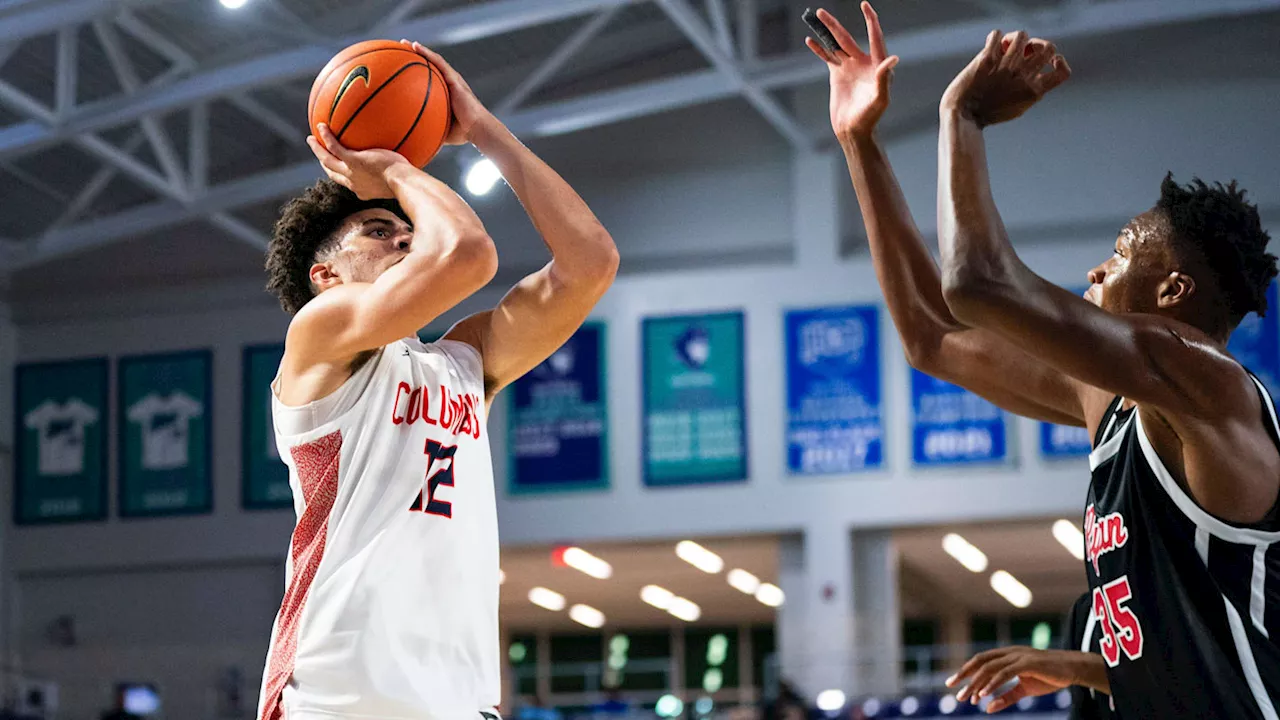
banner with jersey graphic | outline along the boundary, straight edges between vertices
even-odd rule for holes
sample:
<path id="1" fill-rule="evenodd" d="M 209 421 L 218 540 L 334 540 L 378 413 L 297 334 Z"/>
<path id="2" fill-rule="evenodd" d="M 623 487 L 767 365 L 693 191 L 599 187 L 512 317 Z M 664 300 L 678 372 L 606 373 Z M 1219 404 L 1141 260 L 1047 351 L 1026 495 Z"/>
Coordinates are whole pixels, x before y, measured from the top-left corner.
<path id="1" fill-rule="evenodd" d="M 599 323 L 584 324 L 560 349 L 512 385 L 508 417 L 508 431 L 511 466 L 509 489 L 512 494 L 607 487 L 608 471 L 605 356 L 605 326 Z"/>
<path id="2" fill-rule="evenodd" d="M 741 312 L 709 315 L 647 318 L 642 323 L 643 397 L 643 447 L 644 483 L 652 487 L 746 480 L 747 460 L 745 415 L 744 318 Z"/>
<path id="3" fill-rule="evenodd" d="M 787 468 L 794 474 L 844 473 L 881 467 L 883 463 L 883 427 L 878 329 L 878 309 L 874 306 L 848 306 L 788 312 L 785 317 L 787 394 Z"/>
<path id="4" fill-rule="evenodd" d="M 913 461 L 916 465 L 929 466 L 956 464 L 1002 462 L 1007 456 L 1005 414 L 998 407 L 965 389 L 912 369 L 911 378 Z"/>
<path id="5" fill-rule="evenodd" d="M 107 485 L 108 367 L 106 358 L 18 365 L 15 370 L 15 486 L 14 523 L 20 525 L 97 520 L 107 516 Z"/>
<path id="6" fill-rule="evenodd" d="M 125 517 L 149 516 L 208 512 L 213 508 L 210 467 L 212 396 L 210 385 L 211 352 L 202 350 L 170 354 L 121 358 L 118 367 L 120 498 L 120 514 Z"/>
<path id="7" fill-rule="evenodd" d="M 1046 422 L 1039 422 L 1039 442 L 1041 456 L 1048 458 L 1070 458 L 1087 456 L 1091 450 L 1091 438 L 1086 428 L 1062 425 Z M 1078 296 L 1083 296 L 1088 288 L 1082 287 L 1068 288 Z"/>
<path id="8" fill-rule="evenodd" d="M 245 347 L 243 353 L 243 387 L 241 452 L 242 458 L 242 506 L 247 509 L 268 509 L 292 507 L 292 497 L 287 466 L 281 460 L 276 442 L 272 420 L 272 394 L 270 386 L 276 375 L 284 349 L 282 344 Z"/>
<path id="9" fill-rule="evenodd" d="M 1243 365 L 1259 377 L 1274 399 L 1280 395 L 1280 320 L 1280 309 L 1277 305 L 1277 285 L 1274 281 L 1269 287 L 1266 294 L 1268 312 L 1265 317 L 1260 317 L 1255 313 L 1248 314 L 1229 338 L 1228 351 Z"/>

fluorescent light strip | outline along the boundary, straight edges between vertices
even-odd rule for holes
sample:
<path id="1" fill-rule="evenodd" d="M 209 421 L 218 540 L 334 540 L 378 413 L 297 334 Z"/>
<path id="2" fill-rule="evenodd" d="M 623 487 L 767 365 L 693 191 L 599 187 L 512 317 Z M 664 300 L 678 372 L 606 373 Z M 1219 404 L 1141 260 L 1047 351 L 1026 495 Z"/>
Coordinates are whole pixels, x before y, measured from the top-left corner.
<path id="1" fill-rule="evenodd" d="M 701 614 L 700 607 L 691 601 L 681 597 L 673 597 L 667 610 L 667 612 L 676 617 L 687 622 L 694 622 L 698 620 Z"/>
<path id="2" fill-rule="evenodd" d="M 528 594 L 528 599 L 534 604 L 545 609 L 555 612 L 563 610 L 566 604 L 565 597 L 559 593 L 543 587 L 533 587 Z"/>
<path id="3" fill-rule="evenodd" d="M 776 608 L 781 606 L 785 601 L 785 596 L 782 590 L 777 586 L 770 583 L 765 583 L 760 585 L 754 595 L 759 602 L 767 606 Z"/>
<path id="4" fill-rule="evenodd" d="M 674 593 L 664 588 L 654 585 L 647 585 L 641 589 L 640 596 L 642 601 L 660 610 L 667 610 L 670 606 L 675 597 Z"/>
<path id="5" fill-rule="evenodd" d="M 985 571 L 988 566 L 988 559 L 982 551 L 961 536 L 955 533 L 949 533 L 943 537 L 942 548 L 968 570 L 977 573 Z"/>
<path id="6" fill-rule="evenodd" d="M 570 609 L 568 614 L 571 619 L 578 623 L 591 628 L 601 628 L 605 623 L 605 617 L 603 613 L 597 609 L 587 605 L 581 604 L 575 604 Z"/>
<path id="7" fill-rule="evenodd" d="M 678 557 L 708 574 L 718 574 L 724 567 L 724 561 L 720 556 L 693 541 L 685 540 L 677 544 L 676 553 Z"/>
<path id="8" fill-rule="evenodd" d="M 729 571 L 727 578 L 728 584 L 734 588 L 748 595 L 754 595 L 761 585 L 761 581 L 756 576 L 749 572 L 744 570 L 735 568 Z"/>
<path id="9" fill-rule="evenodd" d="M 609 579 L 612 574 L 612 567 L 608 562 L 578 547 L 570 547 L 563 550 L 563 561 L 565 565 L 597 579 Z"/>
<path id="10" fill-rule="evenodd" d="M 1028 588 L 1009 573 L 1003 570 L 997 570 L 990 578 L 990 586 L 1011 604 L 1018 608 L 1027 608 L 1032 602 L 1032 593 Z"/>
<path id="11" fill-rule="evenodd" d="M 1052 533 L 1056 540 L 1061 544 L 1078 560 L 1083 560 L 1085 556 L 1085 540 L 1082 532 L 1076 524 L 1064 519 L 1059 519 L 1052 525 Z"/>

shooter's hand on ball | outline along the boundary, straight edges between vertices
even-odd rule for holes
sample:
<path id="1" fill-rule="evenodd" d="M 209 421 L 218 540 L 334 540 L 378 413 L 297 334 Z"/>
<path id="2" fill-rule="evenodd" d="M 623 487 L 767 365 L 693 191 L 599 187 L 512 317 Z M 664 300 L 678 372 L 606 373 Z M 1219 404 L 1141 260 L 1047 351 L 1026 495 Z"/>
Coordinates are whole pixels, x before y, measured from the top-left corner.
<path id="1" fill-rule="evenodd" d="M 868 2 L 863 2 L 861 6 L 868 34 L 869 52 L 864 52 L 840 22 L 826 10 L 818 10 L 817 17 L 833 35 L 840 48 L 834 52 L 828 50 L 812 37 L 806 39 L 806 45 L 828 65 L 830 86 L 830 118 L 835 135 L 842 140 L 870 135 L 889 104 L 892 71 L 899 61 L 898 56 L 888 56 L 877 14 Z"/>
<path id="2" fill-rule="evenodd" d="M 453 121 L 450 129 L 445 138 L 445 145 L 460 145 L 473 142 L 476 130 L 491 122 L 498 123 L 497 119 L 478 99 L 462 76 L 440 55 L 417 42 L 402 40 L 402 43 L 426 59 L 440 70 L 444 77 L 449 90 Z"/>
<path id="3" fill-rule="evenodd" d="M 327 125 L 321 123 L 319 127 L 320 137 L 308 136 L 307 143 L 323 167 L 329 178 L 355 193 L 361 200 L 386 199 L 395 197 L 387 179 L 388 171 L 395 169 L 415 169 L 400 153 L 382 149 L 351 150 L 341 145 Z"/>

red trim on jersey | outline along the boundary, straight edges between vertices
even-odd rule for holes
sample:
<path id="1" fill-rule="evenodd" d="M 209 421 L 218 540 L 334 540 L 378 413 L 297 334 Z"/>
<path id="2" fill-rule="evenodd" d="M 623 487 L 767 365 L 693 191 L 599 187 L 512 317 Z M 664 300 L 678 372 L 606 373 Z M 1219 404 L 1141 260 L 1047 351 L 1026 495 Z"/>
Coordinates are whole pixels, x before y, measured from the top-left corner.
<path id="1" fill-rule="evenodd" d="M 279 720 L 284 717 L 280 694 L 291 678 L 296 657 L 300 617 L 325 549 L 328 519 L 336 498 L 339 473 L 339 458 L 342 442 L 341 431 L 337 431 L 316 440 L 293 447 L 290 451 L 297 471 L 305 506 L 293 533 L 290 548 L 293 572 L 277 618 L 277 628 L 269 658 L 264 701 L 259 720 Z"/>

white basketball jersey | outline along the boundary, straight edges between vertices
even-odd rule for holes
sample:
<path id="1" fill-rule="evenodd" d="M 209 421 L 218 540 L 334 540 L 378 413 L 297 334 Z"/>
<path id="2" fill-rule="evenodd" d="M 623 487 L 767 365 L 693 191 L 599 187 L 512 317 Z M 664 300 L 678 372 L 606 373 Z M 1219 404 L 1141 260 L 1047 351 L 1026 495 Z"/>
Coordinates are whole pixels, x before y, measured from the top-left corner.
<path id="1" fill-rule="evenodd" d="M 273 413 L 278 449 L 289 469 L 298 520 L 287 556 L 285 597 L 274 625 L 258 715 L 259 720 L 332 720 L 336 718 L 455 719 L 477 720 L 501 701 L 498 617 L 499 551 L 493 476 L 485 414 L 483 372 L 479 353 L 467 344 L 451 341 L 426 344 L 407 338 L 384 347 L 332 395 L 303 407 L 287 407 L 274 399 Z"/>

